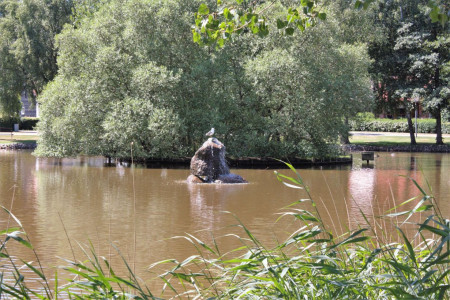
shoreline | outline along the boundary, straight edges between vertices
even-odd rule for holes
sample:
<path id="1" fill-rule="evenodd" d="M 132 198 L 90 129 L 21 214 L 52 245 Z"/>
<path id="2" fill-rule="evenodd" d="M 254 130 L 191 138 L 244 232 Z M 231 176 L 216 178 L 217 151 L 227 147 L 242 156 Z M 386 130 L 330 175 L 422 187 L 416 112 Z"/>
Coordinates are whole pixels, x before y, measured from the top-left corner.
<path id="1" fill-rule="evenodd" d="M 235 169 L 264 169 L 287 168 L 287 167 L 283 162 L 273 158 L 244 157 L 234 158 L 227 157 L 226 160 L 229 167 Z M 341 157 L 320 159 L 312 159 L 290 158 L 284 160 L 296 168 L 322 166 L 341 165 L 347 165 L 352 164 L 353 158 L 351 154 L 345 157 Z M 164 167 L 183 168 L 189 168 L 191 159 L 189 156 L 184 158 L 168 159 L 157 159 L 135 160 L 135 162 L 140 163 L 149 168 L 160 168 Z M 121 161 L 128 163 L 125 159 Z"/>
<path id="2" fill-rule="evenodd" d="M 228 157 L 226 159 L 229 167 L 238 169 L 243 168 L 258 169 L 288 168 L 283 162 L 273 158 L 247 157 L 234 158 Z M 318 159 L 290 158 L 283 159 L 297 168 L 306 167 L 341 165 L 347 165 L 352 164 L 353 158 L 351 154 L 344 157 L 339 157 Z M 162 168 L 166 167 L 173 168 L 189 168 L 190 166 L 191 157 L 180 157 L 182 158 L 162 159 L 157 158 L 151 159 L 135 159 L 135 163 L 144 165 L 148 168 Z M 0 144 L 0 150 L 18 151 L 21 150 L 32 150 L 36 148 L 37 143 L 18 143 Z M 110 159 L 105 156 L 106 164 L 109 165 L 113 165 L 117 163 L 129 163 L 129 159 Z"/>
<path id="3" fill-rule="evenodd" d="M 419 145 L 396 145 L 390 146 L 360 145 L 349 144 L 340 146 L 348 155 L 344 157 L 340 157 L 320 159 L 289 158 L 284 160 L 297 168 L 322 166 L 345 165 L 352 164 L 353 159 L 352 154 L 364 151 L 383 152 L 410 152 L 433 153 L 450 153 L 450 145 L 437 145 L 433 144 Z M 227 162 L 230 167 L 238 169 L 242 168 L 257 169 L 264 169 L 283 168 L 288 167 L 283 163 L 273 158 L 247 157 L 233 158 L 227 157 Z M 143 160 L 135 159 L 136 163 L 145 165 L 148 168 L 189 168 L 191 157 L 181 157 L 183 158 L 161 159 L 147 159 Z M 21 150 L 32 150 L 36 148 L 37 143 L 25 143 L 15 142 L 17 143 L 0 144 L 0 150 L 18 151 Z M 106 163 L 112 165 L 116 163 L 130 163 L 127 159 L 110 160 L 106 157 L 104 158 L 110 162 Z"/>
<path id="4" fill-rule="evenodd" d="M 0 144 L 0 150 L 27 150 L 25 149 L 31 150 L 35 149 L 37 147 L 37 143 L 24 143 L 16 142 L 14 143 L 10 143 Z"/>

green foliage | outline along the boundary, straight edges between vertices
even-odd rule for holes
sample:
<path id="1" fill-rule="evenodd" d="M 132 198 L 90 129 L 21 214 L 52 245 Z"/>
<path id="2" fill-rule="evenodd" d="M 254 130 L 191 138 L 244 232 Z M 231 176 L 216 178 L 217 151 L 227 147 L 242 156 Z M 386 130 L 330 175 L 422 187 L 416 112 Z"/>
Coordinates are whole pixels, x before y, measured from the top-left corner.
<path id="1" fill-rule="evenodd" d="M 105 131 L 104 138 L 105 143 L 110 146 L 106 153 L 114 157 L 126 157 L 130 155 L 130 149 L 133 149 L 133 155 L 140 158 L 155 157 L 165 158 L 169 157 L 173 157 L 182 153 L 182 147 L 181 138 L 184 134 L 181 121 L 178 119 L 178 115 L 172 111 L 155 107 L 151 103 L 136 99 L 126 99 L 121 103 L 116 105 L 108 115 L 104 121 L 103 126 Z"/>
<path id="2" fill-rule="evenodd" d="M 411 118 L 411 111 L 413 107 L 413 101 L 421 101 L 424 108 L 431 112 L 437 120 L 438 125 L 441 121 L 441 112 L 450 105 L 447 89 L 450 77 L 446 67 L 449 62 L 450 38 L 448 28 L 432 22 L 429 18 L 430 14 L 434 20 L 438 12 L 448 14 L 448 7 L 438 1 L 430 1 L 427 6 L 425 1 L 414 0 L 406 2 L 400 1 L 381 2 L 378 4 L 379 10 L 376 26 L 384 30 L 384 39 L 372 42 L 369 46 L 369 52 L 374 61 L 371 70 L 372 77 L 375 83 L 374 87 L 377 93 L 377 110 L 387 112 L 395 115 L 399 108 L 405 108 L 407 118 Z M 437 126 L 437 143 L 441 145 L 442 141 L 440 126 Z M 411 125 L 409 131 L 413 130 Z"/>
<path id="3" fill-rule="evenodd" d="M 19 125 L 19 129 L 24 130 L 35 130 L 38 122 L 39 122 L 39 118 L 29 117 L 24 117 L 20 119 Z"/>
<path id="4" fill-rule="evenodd" d="M 15 124 L 19 124 L 19 129 L 22 130 L 34 130 L 39 120 L 39 118 L 26 117 L 24 118 L 1 118 L 0 116 L 0 131 L 9 131 L 13 130 L 14 123 Z"/>
<path id="5" fill-rule="evenodd" d="M 247 32 L 264 37 L 268 35 L 271 25 L 285 35 L 292 36 L 296 30 L 303 32 L 306 28 L 312 27 L 327 19 L 328 13 L 324 3 L 329 3 L 329 1 L 308 0 L 294 1 L 283 1 L 288 4 L 281 15 L 274 19 L 271 15 L 271 10 L 279 1 L 263 1 L 259 0 L 255 1 L 239 0 L 217 0 L 216 3 L 209 6 L 205 3 L 200 4 L 195 15 L 195 22 L 192 28 L 192 33 L 194 42 L 200 45 L 216 45 L 216 47 L 223 47 L 226 42 L 231 41 L 234 36 Z M 428 1 L 430 23 L 438 22 L 444 27 L 447 23 L 449 19 L 449 9 L 447 5 L 438 0 L 434 1 Z M 359 0 L 350 2 L 354 5 L 350 5 L 347 0 L 346 7 L 358 10 L 364 9 L 365 10 L 369 9 L 374 0 Z M 275 20 L 276 27 L 269 22 Z"/>
<path id="6" fill-rule="evenodd" d="M 361 112 L 363 113 L 358 113 L 354 119 L 357 121 L 370 121 L 375 119 L 375 115 L 373 113 L 369 112 Z"/>
<path id="7" fill-rule="evenodd" d="M 409 132 L 408 128 L 407 119 L 393 119 L 357 118 L 350 121 L 350 129 L 356 131 L 364 131 L 387 132 Z M 417 119 L 418 129 L 418 133 L 436 133 L 436 120 L 432 119 Z M 442 133 L 450 133 L 450 123 L 442 123 Z"/>
<path id="8" fill-rule="evenodd" d="M 230 40 L 233 35 L 248 31 L 261 37 L 266 37 L 269 33 L 269 28 L 266 24 L 266 17 L 263 13 L 275 3 L 264 3 L 264 1 L 255 1 L 253 2 L 236 0 L 238 1 L 218 1 L 217 6 L 218 12 L 211 12 L 206 3 L 200 5 L 195 16 L 195 24 L 192 29 L 193 38 L 194 42 L 200 45 L 216 45 L 219 47 L 223 47 L 226 41 Z M 300 15 L 298 9 L 290 9 L 288 18 L 292 26 L 302 26 L 304 27 L 313 25 L 317 19 L 315 15 L 317 12 L 312 1 L 301 1 L 301 5 L 302 9 Z M 279 20 L 277 24 L 279 25 L 279 29 L 286 27 L 285 29 L 286 34 L 292 35 L 293 31 L 293 27 L 287 27 L 288 21 L 283 21 Z M 321 14 L 323 19 L 326 14 Z"/>
<path id="9" fill-rule="evenodd" d="M 49 85 L 40 98 L 41 106 L 41 121 L 38 126 L 42 134 L 42 140 L 39 144 L 36 153 L 47 156 L 72 156 L 80 153 L 120 157 L 130 157 L 130 142 L 134 142 L 135 156 L 141 158 L 152 156 L 168 157 L 185 154 L 185 150 L 178 139 L 183 132 L 178 115 L 173 108 L 177 105 L 175 86 L 182 72 L 170 63 L 183 61 L 182 54 L 175 58 L 167 49 L 175 50 L 162 40 L 168 40 L 172 30 L 179 36 L 183 34 L 175 28 L 160 27 L 158 41 L 154 37 L 157 22 L 164 22 L 164 18 L 171 18 L 166 13 L 167 8 L 172 13 L 178 13 L 178 9 L 172 7 L 177 3 L 171 2 L 162 3 L 136 1 L 126 4 L 111 1 L 90 17 L 84 17 L 80 29 L 68 26 L 58 40 L 60 47 L 60 75 Z M 172 45 L 177 48 L 187 47 L 187 43 L 180 44 L 172 40 Z M 180 10 L 181 15 L 187 14 Z"/>
<path id="10" fill-rule="evenodd" d="M 47 83 L 53 79 L 57 72 L 56 58 L 57 50 L 54 37 L 60 32 L 64 24 L 68 22 L 72 7 L 72 1 L 60 0 L 51 1 L 47 0 L 42 1 L 38 0 L 23 1 L 9 0 L 0 0 L 0 74 L 0 112 L 7 116 L 17 117 L 21 109 L 20 94 L 25 89 L 32 95 L 39 94 Z"/>
<path id="11" fill-rule="evenodd" d="M 11 21 L 9 23 L 5 17 L 0 17 L 0 95 L 0 115 L 4 118 L 18 118 L 21 107 L 20 98 L 20 92 L 22 91 L 23 77 L 17 70 L 18 68 L 18 64 L 13 55 L 9 50 L 11 41 L 10 41 L 14 31 L 14 27 Z M 3 3 L 0 2 L 1 8 L 3 8 Z"/>
<path id="12" fill-rule="evenodd" d="M 332 34 L 328 27 L 322 26 L 314 29 L 304 37 L 300 37 L 299 44 L 303 38 L 316 45 L 320 48 L 301 48 L 275 49 L 271 51 L 266 51 L 248 63 L 246 67 L 247 77 L 253 79 L 253 88 L 259 100 L 262 112 L 270 112 L 265 120 L 269 125 L 267 134 L 271 136 L 271 140 L 282 139 L 284 143 L 284 152 L 289 156 L 298 153 L 305 156 L 321 157 L 326 153 L 327 143 L 332 141 L 347 130 L 343 117 L 350 117 L 370 105 L 370 99 L 369 81 L 367 75 L 368 60 L 363 46 L 357 46 L 343 45 L 337 48 L 331 39 L 327 41 L 326 36 Z"/>
<path id="13" fill-rule="evenodd" d="M 57 38 L 59 49 L 59 74 L 47 87 L 40 97 L 41 120 L 38 125 L 42 136 L 35 154 L 47 156 L 102 155 L 114 157 L 130 157 L 131 143 L 136 158 L 189 156 L 204 142 L 204 135 L 211 127 L 215 127 L 219 137 L 227 146 L 229 156 L 287 157 L 292 156 L 325 156 L 336 150 L 332 146 L 339 135 L 348 131 L 343 119 L 367 108 L 371 99 L 367 69 L 369 64 L 365 46 L 360 44 L 346 44 L 335 24 L 339 22 L 332 18 L 329 26 L 318 25 L 306 35 L 293 37 L 297 43 L 309 43 L 311 47 L 302 48 L 286 43 L 287 39 L 275 33 L 263 40 L 250 35 L 239 36 L 219 50 L 196 47 L 190 39 L 190 19 L 199 2 L 135 0 L 124 3 L 112 0 L 102 5 L 91 13 L 83 15 L 75 26 L 67 26 Z M 276 13 L 284 8 L 281 4 L 277 4 Z"/>
<path id="14" fill-rule="evenodd" d="M 18 118 L 0 118 L 0 131 L 12 131 L 13 129 L 14 124 L 16 124 L 20 121 L 19 120 Z"/>
<path id="15" fill-rule="evenodd" d="M 430 11 L 429 15 L 433 23 L 438 22 L 440 23 L 442 27 L 445 27 L 447 23 L 449 20 L 450 12 L 450 8 L 448 4 L 449 3 L 445 4 L 445 1 L 434 0 L 430 0 L 427 5 L 430 9 Z"/>

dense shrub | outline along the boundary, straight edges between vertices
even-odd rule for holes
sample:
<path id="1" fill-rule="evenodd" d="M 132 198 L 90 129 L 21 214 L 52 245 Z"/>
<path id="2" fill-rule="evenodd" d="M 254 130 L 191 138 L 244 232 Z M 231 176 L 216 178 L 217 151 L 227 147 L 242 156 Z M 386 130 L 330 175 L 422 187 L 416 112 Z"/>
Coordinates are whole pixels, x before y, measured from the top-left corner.
<path id="1" fill-rule="evenodd" d="M 362 117 L 358 117 L 357 119 L 350 121 L 350 130 L 359 131 L 391 132 L 408 132 L 408 125 L 406 119 L 382 119 L 368 118 L 366 116 Z M 432 119 L 418 119 L 418 133 L 436 133 L 435 126 L 436 128 L 436 120 Z M 442 133 L 450 133 L 450 122 L 445 122 L 447 123 L 442 123 Z"/>
<path id="2" fill-rule="evenodd" d="M 14 127 L 14 124 L 19 124 L 19 129 L 22 130 L 34 130 L 39 120 L 39 118 L 28 117 L 24 117 L 19 120 L 14 118 L 7 118 L 9 119 L 4 118 L 0 118 L 0 131 L 7 132 L 12 131 Z"/>
<path id="3" fill-rule="evenodd" d="M 0 131 L 4 132 L 8 132 L 13 130 L 13 124 L 18 123 L 18 122 L 16 119 L 12 118 L 0 118 Z"/>
<path id="4" fill-rule="evenodd" d="M 363 113 L 358 113 L 356 118 L 357 118 L 358 121 L 367 121 L 374 120 L 375 118 L 374 114 L 370 112 L 361 112 Z"/>
<path id="5" fill-rule="evenodd" d="M 29 117 L 25 117 L 23 118 L 22 118 L 19 124 L 20 131 L 21 130 L 34 130 L 39 120 L 39 118 Z"/>

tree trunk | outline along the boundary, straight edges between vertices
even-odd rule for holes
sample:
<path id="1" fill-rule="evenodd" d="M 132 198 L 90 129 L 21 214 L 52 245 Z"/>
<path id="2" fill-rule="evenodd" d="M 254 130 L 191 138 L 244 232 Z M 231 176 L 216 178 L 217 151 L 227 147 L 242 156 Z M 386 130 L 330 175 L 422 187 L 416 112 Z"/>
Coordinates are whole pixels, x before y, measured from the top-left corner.
<path id="1" fill-rule="evenodd" d="M 443 145 L 442 131 L 441 114 L 441 110 L 442 105 L 438 103 L 436 110 L 436 116 L 435 114 L 436 122 L 436 144 L 439 145 Z M 440 74 L 439 63 L 435 66 L 434 79 L 434 89 L 438 89 L 440 85 Z M 437 26 L 433 26 L 433 41 L 438 39 L 437 38 Z M 438 61 L 438 62 L 442 61 L 441 60 L 440 54 L 437 48 L 436 47 L 433 51 L 436 55 L 437 53 Z"/>
<path id="2" fill-rule="evenodd" d="M 436 144 L 439 145 L 443 145 L 442 130 L 441 111 L 441 107 L 442 106 L 438 105 L 436 116 Z"/>
<path id="3" fill-rule="evenodd" d="M 349 137 L 349 121 L 348 117 L 345 117 L 345 122 L 346 128 L 345 133 L 344 131 L 340 137 L 341 144 L 350 144 Z"/>
<path id="4" fill-rule="evenodd" d="M 411 145 L 416 145 L 415 132 L 414 127 L 412 121 L 411 114 L 411 110 L 407 108 L 406 110 L 406 114 L 408 126 L 409 134 L 410 132 Z"/>

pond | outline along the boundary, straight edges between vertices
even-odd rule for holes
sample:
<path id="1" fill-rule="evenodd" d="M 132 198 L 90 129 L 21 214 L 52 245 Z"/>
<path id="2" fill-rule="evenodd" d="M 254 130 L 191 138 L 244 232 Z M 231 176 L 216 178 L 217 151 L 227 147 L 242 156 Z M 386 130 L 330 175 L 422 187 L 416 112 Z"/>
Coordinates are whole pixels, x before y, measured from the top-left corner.
<path id="1" fill-rule="evenodd" d="M 241 243 L 236 238 L 223 236 L 231 232 L 244 235 L 235 225 L 240 219 L 267 247 L 274 246 L 276 238 L 282 239 L 295 229 L 291 221 L 284 218 L 276 223 L 283 207 L 307 196 L 305 190 L 293 189 L 278 182 L 272 170 L 258 170 L 238 169 L 233 171 L 248 180 L 249 184 L 227 185 L 187 185 L 185 180 L 189 174 L 189 169 L 153 169 L 136 166 L 131 168 L 120 165 L 107 165 L 102 157 L 82 157 L 74 159 L 38 159 L 26 151 L 0 151 L 0 204 L 10 209 L 21 221 L 39 255 L 42 264 L 52 272 L 51 268 L 67 264 L 60 258 L 83 260 L 83 255 L 80 246 L 91 243 L 98 253 L 108 258 L 121 270 L 119 255 L 112 245 L 116 246 L 135 268 L 138 275 L 151 286 L 160 287 L 160 281 L 150 281 L 155 275 L 147 270 L 148 266 L 157 261 L 169 258 L 183 259 L 195 253 L 194 247 L 186 240 L 172 237 L 192 234 L 203 240 L 211 241 L 213 235 L 221 247 L 228 250 L 238 247 Z M 404 153 L 378 153 L 375 162 L 368 164 L 361 162 L 360 155 L 355 153 L 354 165 L 312 168 L 299 170 L 314 199 L 325 222 L 339 232 L 365 222 L 361 212 L 372 222 L 374 215 L 378 215 L 420 193 L 408 176 L 412 178 L 427 191 L 431 188 L 444 215 L 450 216 L 450 154 Z M 26 260 L 35 260 L 32 254 L 22 247 L 9 248 L 11 253 Z M 0 230 L 6 228 L 9 220 L 3 212 L 0 216 Z M 411 209 L 418 200 L 414 200 L 404 207 Z M 293 175 L 290 170 L 279 170 L 282 174 Z M 5 267 L 0 260 L 0 269 Z"/>

